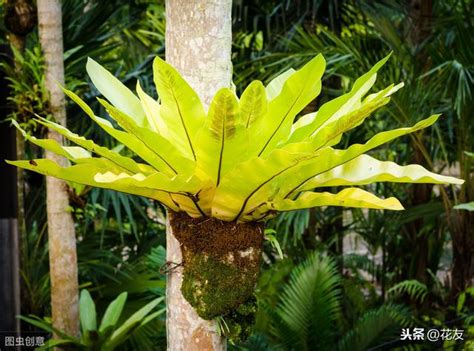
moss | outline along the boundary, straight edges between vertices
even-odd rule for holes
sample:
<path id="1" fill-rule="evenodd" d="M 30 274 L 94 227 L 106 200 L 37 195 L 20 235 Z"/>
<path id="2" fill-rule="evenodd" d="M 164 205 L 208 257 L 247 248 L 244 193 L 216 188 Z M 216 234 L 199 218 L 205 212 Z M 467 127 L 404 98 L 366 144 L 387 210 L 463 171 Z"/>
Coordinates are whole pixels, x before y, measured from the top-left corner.
<path id="1" fill-rule="evenodd" d="M 195 309 L 200 317 L 210 320 L 220 316 L 225 316 L 233 326 L 235 335 L 246 333 L 248 327 L 242 327 L 238 332 L 237 321 L 248 313 L 245 306 L 251 301 L 260 266 L 261 251 L 263 240 L 263 225 L 259 223 L 246 223 L 224 222 L 213 218 L 201 219 L 192 219 L 184 213 L 172 213 L 169 218 L 175 236 L 182 245 L 183 263 L 183 281 L 181 289 L 184 297 Z"/>
<path id="2" fill-rule="evenodd" d="M 231 311 L 223 317 L 225 323 L 224 332 L 224 336 L 229 339 L 232 343 L 236 343 L 245 341 L 250 335 L 252 331 L 252 328 L 255 322 L 255 317 L 257 310 L 257 302 L 256 298 L 252 294 L 251 298 L 237 308 Z"/>
<path id="3" fill-rule="evenodd" d="M 196 310 L 201 317 L 209 320 L 227 313 L 231 310 L 237 308 L 249 298 L 247 297 L 253 293 L 255 283 L 254 279 L 250 279 L 240 270 L 232 265 L 226 264 L 209 256 L 202 254 L 196 254 L 188 258 L 182 285 L 182 291 L 185 298 Z"/>

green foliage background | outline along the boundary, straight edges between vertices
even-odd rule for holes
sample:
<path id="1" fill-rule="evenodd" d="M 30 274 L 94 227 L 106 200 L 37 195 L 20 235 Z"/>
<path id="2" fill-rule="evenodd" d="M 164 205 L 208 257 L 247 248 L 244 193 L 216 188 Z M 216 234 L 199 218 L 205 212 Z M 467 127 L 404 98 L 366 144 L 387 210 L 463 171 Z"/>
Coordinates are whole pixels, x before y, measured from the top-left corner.
<path id="1" fill-rule="evenodd" d="M 257 76 L 265 82 L 291 67 L 298 67 L 318 53 L 323 53 L 328 63 L 321 96 L 312 103 L 313 109 L 333 97 L 347 91 L 354 80 L 390 51 L 394 55 L 380 73 L 378 82 L 405 81 L 405 87 L 393 98 L 392 103 L 343 139 L 342 145 L 365 140 L 379 130 L 414 124 L 420 117 L 441 112 L 445 117 L 429 130 L 400 139 L 377 151 L 376 156 L 403 164 L 417 162 L 436 172 L 448 171 L 467 180 L 459 192 L 454 187 L 438 188 L 376 183 L 373 190 L 386 197 L 397 195 L 408 210 L 398 213 L 331 208 L 299 211 L 282 215 L 268 223 L 285 254 L 282 259 L 270 241 L 265 246 L 263 269 L 256 292 L 259 310 L 253 333 L 246 343 L 230 345 L 231 350 L 340 350 L 430 349 L 434 346 L 454 350 L 468 349 L 474 335 L 472 271 L 465 273 L 465 286 L 453 289 L 452 275 L 462 266 L 456 265 L 460 244 L 474 252 L 472 241 L 466 240 L 474 223 L 472 210 L 454 210 L 452 206 L 474 201 L 472 153 L 474 148 L 472 98 L 474 66 L 473 39 L 474 12 L 470 1 L 434 1 L 429 23 L 421 25 L 415 10 L 402 1 L 326 1 L 240 0 L 234 2 L 233 45 L 234 79 L 238 92 Z M 77 229 L 80 285 L 90 291 L 100 315 L 119 293 L 127 290 L 129 297 L 123 315 L 124 319 L 153 299 L 164 295 L 165 279 L 159 271 L 165 260 L 164 208 L 145 199 L 98 189 L 76 188 L 74 192 L 72 207 Z M 151 61 L 154 55 L 164 55 L 164 4 L 159 1 L 87 1 L 88 9 L 84 14 L 84 0 L 64 0 L 63 8 L 66 77 L 67 87 L 86 99 L 97 112 L 101 107 L 94 101 L 97 93 L 87 81 L 84 68 L 88 55 L 100 62 L 130 87 L 134 87 L 137 77 L 148 92 L 152 82 Z M 26 177 L 26 241 L 22 249 L 23 315 L 49 316 L 49 287 L 43 177 L 27 172 Z M 25 54 L 17 53 L 22 75 L 15 75 L 13 67 L 1 64 L 11 77 L 13 117 L 38 136 L 45 132 L 29 120 L 34 114 L 48 115 L 42 88 L 42 62 L 36 32 L 28 34 Z M 465 342 L 430 345 L 399 342 L 401 327 L 464 328 Z M 166 349 L 163 315 L 138 330 L 119 349 L 142 350 Z M 113 148 L 113 140 L 88 121 L 72 103 L 68 108 L 69 128 Z M 365 250 L 351 252 L 343 244 L 349 237 L 364 243 Z M 27 145 L 26 155 L 32 159 L 40 154 L 37 148 Z M 0 26 L 0 40 L 6 44 L 7 29 Z"/>

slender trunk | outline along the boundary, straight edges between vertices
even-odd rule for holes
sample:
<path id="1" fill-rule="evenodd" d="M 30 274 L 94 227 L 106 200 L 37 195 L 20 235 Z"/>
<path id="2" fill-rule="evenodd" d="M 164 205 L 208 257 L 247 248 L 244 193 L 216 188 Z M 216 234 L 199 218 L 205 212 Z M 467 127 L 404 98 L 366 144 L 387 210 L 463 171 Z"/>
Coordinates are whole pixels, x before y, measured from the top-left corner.
<path id="1" fill-rule="evenodd" d="M 79 335 L 77 260 L 75 230 L 72 216 L 68 209 L 69 205 L 67 183 L 55 178 L 47 177 L 46 184 L 50 267 L 51 281 L 51 298 L 53 321 L 53 325 L 57 328 L 73 335 Z M 61 4 L 59 0 L 37 0 L 40 43 L 44 52 L 46 87 L 50 95 L 49 105 L 51 113 L 57 122 L 66 125 L 66 115 L 64 95 L 58 83 L 64 86 L 63 46 Z M 66 159 L 46 151 L 46 157 L 61 165 L 66 165 Z M 49 131 L 48 138 L 62 143 L 60 135 L 55 132 Z"/>
<path id="2" fill-rule="evenodd" d="M 455 302 L 459 295 L 473 284 L 474 262 L 474 240 L 472 236 L 472 230 L 474 223 L 474 216 L 467 211 L 463 211 L 469 213 L 457 214 L 454 220 L 455 224 L 456 225 L 449 229 L 452 231 L 453 247 L 453 257 L 451 273 L 452 278 L 451 289 L 451 297 Z"/>
<path id="3" fill-rule="evenodd" d="M 231 31 L 231 10 L 232 0 L 213 1 L 209 0 L 166 0 L 166 60 L 176 68 L 196 91 L 207 106 L 217 90 L 223 87 L 230 87 L 232 76 L 231 51 L 232 36 Z"/>
<path id="4" fill-rule="evenodd" d="M 220 87 L 230 87 L 232 75 L 231 54 L 231 0 L 212 1 L 208 0 L 166 0 L 166 60 L 179 71 L 197 92 L 205 104 L 209 105 L 213 95 Z M 182 272 L 180 268 L 170 271 L 167 284 L 167 326 L 168 350 L 176 351 L 185 350 L 226 350 L 226 341 L 216 333 L 216 326 L 214 322 L 201 319 L 181 294 Z M 180 245 L 174 236 L 172 225 L 167 225 L 167 261 L 180 263 L 182 259 Z"/>
<path id="5" fill-rule="evenodd" d="M 20 272 L 20 268 L 23 264 L 20 252 L 25 252 L 26 234 L 26 229 L 24 199 L 24 187 L 25 183 L 23 170 L 18 168 L 16 171 L 16 223 L 11 233 L 12 237 L 13 245 L 11 253 L 13 262 L 14 262 L 12 272 L 14 278 L 13 291 L 15 295 L 14 310 L 14 315 L 19 315 L 21 312 L 21 305 Z M 12 48 L 21 54 L 24 52 L 27 34 L 32 31 L 36 23 L 36 10 L 30 0 L 7 0 L 4 5 L 4 11 L 5 15 L 4 22 L 5 26 L 8 30 L 8 40 Z M 25 146 L 24 139 L 20 132 L 16 131 L 15 145 L 16 159 L 24 159 L 25 153 Z M 22 69 L 16 60 L 14 62 L 16 72 Z M 16 327 L 19 332 L 20 329 L 20 321 L 16 320 Z M 25 116 L 20 116 L 22 122 Z"/>
<path id="6" fill-rule="evenodd" d="M 452 280 L 452 298 L 455 299 L 468 288 L 474 285 L 474 236 L 472 236 L 474 223 L 474 212 L 463 210 L 456 210 L 452 212 L 450 229 L 453 246 L 453 261 L 451 270 Z M 458 120 L 456 138 L 458 142 L 458 154 L 460 178 L 464 179 L 465 181 L 460 190 L 458 199 L 459 203 L 465 203 L 474 201 L 474 174 L 472 171 L 474 164 L 474 159 L 464 152 L 474 152 L 474 145 L 471 137 L 473 133 L 472 117 L 474 109 L 470 99 L 466 99 L 462 107 L 457 110 Z M 472 23 L 468 3 L 466 1 L 463 7 L 467 10 L 464 14 L 464 23 L 470 23 L 468 28 L 472 28 Z M 474 304 L 472 300 L 468 306 L 472 308 Z M 453 102 L 456 93 L 454 93 L 452 99 Z"/>
<path id="7" fill-rule="evenodd" d="M 474 238 L 472 234 L 472 229 L 474 225 L 474 213 L 470 211 L 461 210 L 459 211 L 453 211 L 450 229 L 453 247 L 453 260 L 451 269 L 452 283 L 451 296 L 453 300 L 457 299 L 458 295 L 464 291 L 473 284 L 474 266 Z M 468 106 L 460 111 L 457 132 L 459 159 L 460 177 L 466 181 L 461 188 L 458 199 L 459 203 L 464 203 L 474 201 L 474 188 L 473 183 L 474 177 L 472 174 L 471 158 L 464 153 L 466 151 L 472 151 L 472 141 L 470 141 L 470 117 L 473 109 Z"/>
<path id="8" fill-rule="evenodd" d="M 408 233 L 413 255 L 407 261 L 408 267 L 404 269 L 406 275 L 405 279 L 416 279 L 423 283 L 427 283 L 429 278 L 428 271 L 432 258 L 434 250 L 430 249 L 430 241 L 435 233 L 420 235 L 421 230 L 426 224 L 425 218 L 420 218 L 403 226 Z M 409 3 L 409 15 L 411 26 L 409 39 L 413 47 L 418 49 L 429 36 L 431 34 L 432 4 L 432 0 L 411 0 Z M 412 207 L 427 203 L 430 201 L 433 188 L 432 184 L 412 184 L 409 195 L 409 202 Z M 414 151 L 411 162 L 430 168 L 421 150 L 414 141 L 412 147 Z M 416 56 L 416 60 L 420 65 L 420 71 L 425 72 L 429 69 L 430 61 L 424 59 L 426 53 L 421 49 Z M 423 144 L 423 130 L 419 134 L 419 142 Z"/>

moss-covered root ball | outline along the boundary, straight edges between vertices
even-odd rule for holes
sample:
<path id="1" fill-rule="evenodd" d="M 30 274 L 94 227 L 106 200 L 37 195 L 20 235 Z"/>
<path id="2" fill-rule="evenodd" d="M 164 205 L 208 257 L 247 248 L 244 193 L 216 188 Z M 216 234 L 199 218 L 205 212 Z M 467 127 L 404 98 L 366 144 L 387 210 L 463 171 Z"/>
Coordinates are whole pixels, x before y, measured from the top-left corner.
<path id="1" fill-rule="evenodd" d="M 170 223 L 173 229 L 173 233 L 181 245 L 183 257 L 183 281 L 181 289 L 184 297 L 195 309 L 200 317 L 209 320 L 219 316 L 227 315 L 251 299 L 259 272 L 263 239 L 263 223 L 246 223 L 226 222 L 211 218 L 203 218 L 193 219 L 183 212 L 178 213 L 170 211 Z"/>

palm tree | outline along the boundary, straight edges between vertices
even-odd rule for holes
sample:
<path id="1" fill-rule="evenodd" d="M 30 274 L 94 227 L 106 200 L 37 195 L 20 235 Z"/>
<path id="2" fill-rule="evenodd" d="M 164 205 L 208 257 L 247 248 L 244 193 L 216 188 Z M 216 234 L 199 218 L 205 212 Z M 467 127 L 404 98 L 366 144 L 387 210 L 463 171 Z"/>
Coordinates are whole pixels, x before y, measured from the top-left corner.
<path id="1" fill-rule="evenodd" d="M 74 223 L 70 211 L 68 211 L 69 203 L 67 184 L 60 179 L 48 177 L 46 182 L 49 248 L 51 284 L 51 301 L 54 327 L 73 335 L 78 335 L 79 331 L 78 288 L 76 242 Z M 64 84 L 63 45 L 61 4 L 59 0 L 38 0 L 37 4 L 40 42 L 44 53 L 45 71 L 45 86 L 49 93 L 49 103 L 50 113 L 60 125 L 66 125 L 66 115 L 64 94 L 58 84 Z M 66 166 L 66 160 L 63 156 L 47 150 L 45 159 L 56 164 Z M 62 136 L 54 130 L 49 130 L 48 137 L 58 143 L 62 143 Z"/>

